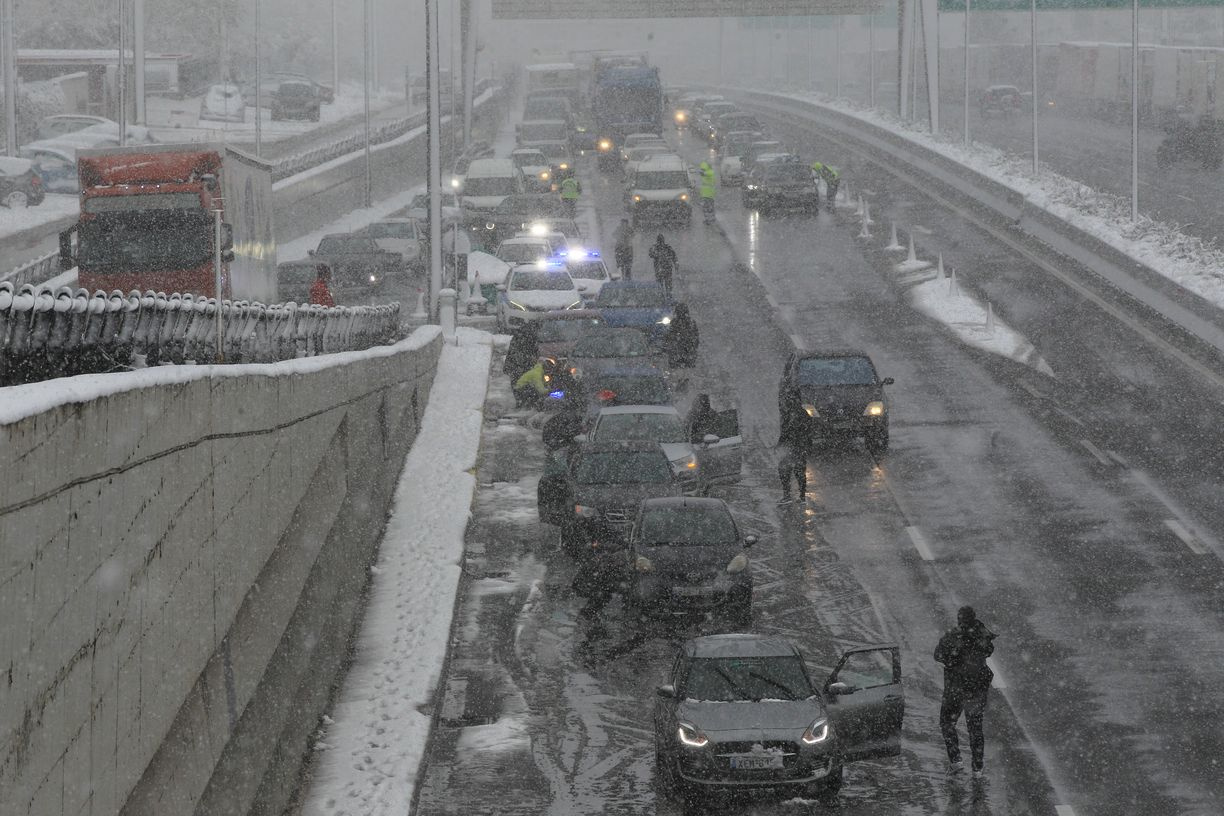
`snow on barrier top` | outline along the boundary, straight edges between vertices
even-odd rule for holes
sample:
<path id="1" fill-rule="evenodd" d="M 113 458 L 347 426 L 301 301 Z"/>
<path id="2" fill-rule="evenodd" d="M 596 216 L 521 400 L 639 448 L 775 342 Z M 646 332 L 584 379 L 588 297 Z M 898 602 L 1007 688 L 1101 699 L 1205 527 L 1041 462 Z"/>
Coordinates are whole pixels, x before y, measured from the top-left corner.
<path id="1" fill-rule="evenodd" d="M 265 363 L 368 348 L 393 343 L 400 337 L 400 304 L 329 308 L 291 303 L 270 305 L 199 298 L 186 294 L 98 292 L 62 287 L 55 291 L 26 284 L 17 290 L 8 281 L 0 282 L 0 385 L 12 385 L 80 374 L 109 372 L 162 363 L 212 362 L 216 356 L 219 307 L 223 360 L 229 363 Z"/>

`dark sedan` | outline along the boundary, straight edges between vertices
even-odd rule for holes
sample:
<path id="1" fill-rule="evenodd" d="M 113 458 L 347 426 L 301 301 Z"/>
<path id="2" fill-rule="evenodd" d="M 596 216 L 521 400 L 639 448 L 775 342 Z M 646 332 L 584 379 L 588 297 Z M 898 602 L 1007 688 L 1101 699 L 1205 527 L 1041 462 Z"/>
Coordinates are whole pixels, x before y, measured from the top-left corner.
<path id="1" fill-rule="evenodd" d="M 661 362 L 657 349 L 653 347 L 642 333 L 633 329 L 604 328 L 597 331 L 590 331 L 576 341 L 568 356 L 572 374 L 579 379 L 596 376 L 601 372 L 632 366 L 647 367 Z"/>
<path id="2" fill-rule="evenodd" d="M 576 342 L 588 333 L 602 329 L 605 324 L 597 312 L 585 309 L 575 309 L 550 312 L 539 320 L 538 353 L 540 357 L 554 364 L 559 360 L 566 358 Z"/>
<path id="3" fill-rule="evenodd" d="M 0 204 L 11 209 L 16 209 L 41 204 L 45 197 L 45 190 L 40 177 L 33 164 L 29 159 L 13 157 L 0 157 Z"/>
<path id="4" fill-rule="evenodd" d="M 626 601 L 642 615 L 667 615 L 701 613 L 720 609 L 737 627 L 750 627 L 752 617 L 752 575 L 747 551 L 756 541 L 755 536 L 742 536 L 725 502 L 715 498 L 670 498 L 643 501 L 629 540 L 629 559 L 634 571 Z"/>
<path id="5" fill-rule="evenodd" d="M 862 436 L 869 450 L 877 454 L 886 451 L 889 443 L 889 415 L 884 386 L 894 384 L 892 377 L 880 379 L 869 355 L 852 350 L 834 352 L 792 353 L 785 364 L 779 391 L 779 409 L 784 412 L 802 410 L 809 418 L 813 435 L 821 441 L 848 440 Z"/>
<path id="6" fill-rule="evenodd" d="M 756 209 L 763 213 L 780 209 L 797 209 L 814 213 L 819 209 L 820 195 L 816 180 L 809 165 L 789 160 L 755 165 L 745 178 L 742 195 L 745 208 Z"/>
<path id="7" fill-rule="evenodd" d="M 658 686 L 653 719 L 657 778 L 664 795 L 698 809 L 702 794 L 771 791 L 784 796 L 816 797 L 832 804 L 841 790 L 844 762 L 899 755 L 904 706 L 899 648 L 891 643 L 854 648 L 844 651 L 831 674 L 817 688 L 799 650 L 783 638 L 751 634 L 720 634 L 691 639 L 681 646 L 665 685 Z"/>
<path id="8" fill-rule="evenodd" d="M 650 442 L 611 442 L 607 443 L 585 443 L 576 449 L 570 448 L 554 452 L 547 461 L 537 487 L 537 506 L 540 520 L 561 527 L 561 548 L 572 557 L 590 552 L 592 544 L 605 548 L 620 548 L 643 499 L 682 495 L 682 487 L 675 477 L 670 463 L 658 444 Z"/>
<path id="9" fill-rule="evenodd" d="M 633 328 L 642 331 L 653 341 L 659 341 L 665 336 L 671 323 L 674 307 L 674 303 L 659 283 L 640 281 L 610 281 L 603 286 L 593 304 L 609 326 Z"/>
<path id="10" fill-rule="evenodd" d="M 502 241 L 515 235 L 520 231 L 529 230 L 533 224 L 567 220 L 566 212 L 558 197 L 550 193 L 526 193 L 506 196 L 493 210 L 472 226 L 486 246 L 497 246 Z"/>

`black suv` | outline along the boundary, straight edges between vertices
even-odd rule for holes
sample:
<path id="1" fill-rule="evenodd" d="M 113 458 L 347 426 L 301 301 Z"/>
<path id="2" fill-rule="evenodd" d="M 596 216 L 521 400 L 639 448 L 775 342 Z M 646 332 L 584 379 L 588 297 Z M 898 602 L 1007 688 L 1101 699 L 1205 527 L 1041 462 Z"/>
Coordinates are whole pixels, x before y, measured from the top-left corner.
<path id="1" fill-rule="evenodd" d="M 699 613 L 722 610 L 735 625 L 746 628 L 751 625 L 753 580 L 747 550 L 757 542 L 756 536 L 742 536 L 724 500 L 711 498 L 662 498 L 643 501 L 629 538 L 629 559 L 633 574 L 625 600 L 642 614 L 649 616 Z"/>
<path id="2" fill-rule="evenodd" d="M 786 160 L 755 165 L 746 176 L 742 193 L 744 206 L 749 209 L 754 208 L 763 213 L 778 209 L 797 209 L 814 213 L 819 209 L 820 195 L 816 180 L 810 167 L 802 162 Z"/>
<path id="3" fill-rule="evenodd" d="M 315 122 L 319 121 L 322 99 L 315 85 L 307 80 L 287 79 L 280 82 L 271 95 L 271 118 L 275 121 L 289 119 L 303 119 Z"/>
<path id="4" fill-rule="evenodd" d="M 813 435 L 821 441 L 846 440 L 863 437 L 869 450 L 876 454 L 886 452 L 889 442 L 889 412 L 884 387 L 895 382 L 891 377 L 880 379 L 869 355 L 859 351 L 792 353 L 785 364 L 779 390 L 779 409 L 782 415 L 801 409 L 809 418 Z"/>

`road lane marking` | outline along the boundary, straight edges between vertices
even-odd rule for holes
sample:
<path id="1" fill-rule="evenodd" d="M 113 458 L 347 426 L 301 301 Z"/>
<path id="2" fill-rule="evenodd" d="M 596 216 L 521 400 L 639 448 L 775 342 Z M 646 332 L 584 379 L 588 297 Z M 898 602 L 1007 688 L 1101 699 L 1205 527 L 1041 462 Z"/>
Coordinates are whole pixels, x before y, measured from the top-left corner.
<path id="1" fill-rule="evenodd" d="M 1020 381 L 1020 387 L 1036 398 L 1041 399 L 1045 397 L 1037 388 L 1026 381 Z"/>
<path id="2" fill-rule="evenodd" d="M 1113 462 L 1093 443 L 1087 439 L 1081 439 L 1080 444 L 1099 462 L 1103 465 L 1110 466 Z"/>
<path id="3" fill-rule="evenodd" d="M 987 665 L 995 675 L 992 681 L 992 686 L 997 689 L 1002 690 L 1008 687 L 1003 675 L 997 664 L 992 657 L 986 660 Z"/>
<path id="4" fill-rule="evenodd" d="M 1059 804 L 1055 806 L 1056 816 L 1076 816 L 1076 813 L 1072 806 Z"/>
<path id="5" fill-rule="evenodd" d="M 789 335 L 791 340 L 798 351 L 806 351 L 806 344 L 802 337 L 800 337 L 796 332 Z"/>
<path id="6" fill-rule="evenodd" d="M 924 535 L 918 527 L 910 525 L 906 527 L 906 531 L 910 538 L 913 545 L 923 560 L 928 561 L 934 561 L 934 556 Z"/>
<path id="7" fill-rule="evenodd" d="M 1072 414 L 1061 407 L 1055 406 L 1055 410 L 1064 417 L 1080 427 L 1085 427 L 1085 423 L 1077 417 Z"/>
<path id="8" fill-rule="evenodd" d="M 1127 469 L 1129 466 L 1126 460 L 1119 454 L 1112 450 L 1107 450 L 1106 452 L 1109 456 L 1112 459 L 1122 467 Z"/>
<path id="9" fill-rule="evenodd" d="M 1163 523 L 1170 530 L 1194 553 L 1198 555 L 1203 555 L 1207 554 L 1207 550 L 1192 532 L 1185 527 L 1181 522 L 1176 519 L 1165 519 Z"/>

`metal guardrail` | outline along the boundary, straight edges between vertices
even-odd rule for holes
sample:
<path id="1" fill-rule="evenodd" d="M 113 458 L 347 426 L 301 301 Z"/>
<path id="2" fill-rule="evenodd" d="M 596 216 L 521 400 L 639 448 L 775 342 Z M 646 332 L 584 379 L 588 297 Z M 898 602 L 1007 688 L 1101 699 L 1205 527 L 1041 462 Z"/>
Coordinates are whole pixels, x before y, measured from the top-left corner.
<path id="1" fill-rule="evenodd" d="M 225 363 L 265 363 L 338 352 L 361 350 L 398 341 L 400 334 L 400 304 L 329 308 L 291 303 L 271 305 L 243 301 L 233 302 L 151 292 L 95 292 L 64 287 L 54 291 L 27 284 L 15 289 L 10 281 L 0 282 L 0 387 L 86 373 L 100 373 L 163 364 L 213 363 L 215 357 L 218 307 L 221 311 L 222 349 Z"/>
<path id="2" fill-rule="evenodd" d="M 25 284 L 37 284 L 48 280 L 60 272 L 59 265 L 58 252 L 52 252 L 18 266 L 0 277 L 0 281 L 10 282 L 14 287 L 19 287 Z"/>

